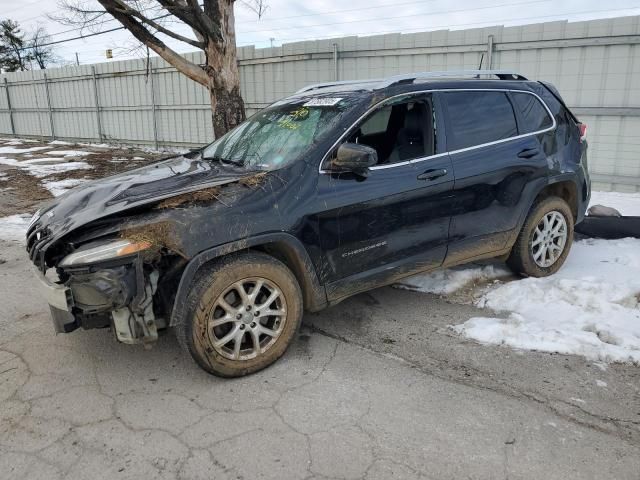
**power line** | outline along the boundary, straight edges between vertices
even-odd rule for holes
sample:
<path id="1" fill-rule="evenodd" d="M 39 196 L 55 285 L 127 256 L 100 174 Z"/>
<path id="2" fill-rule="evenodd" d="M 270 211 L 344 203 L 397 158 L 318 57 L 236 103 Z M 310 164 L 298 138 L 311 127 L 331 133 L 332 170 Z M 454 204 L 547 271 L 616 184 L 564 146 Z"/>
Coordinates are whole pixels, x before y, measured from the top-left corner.
<path id="1" fill-rule="evenodd" d="M 431 12 L 419 14 L 415 14 L 392 17 L 375 18 L 371 19 L 321 24 L 312 25 L 297 27 L 278 28 L 278 30 L 289 30 L 303 28 L 311 28 L 321 26 L 327 26 L 354 23 L 360 23 L 383 20 L 439 14 L 464 12 L 509 6 L 517 6 L 526 4 L 545 3 L 551 0 L 527 0 L 527 1 L 508 4 L 503 4 L 478 7 L 474 8 L 449 11 Z M 42 44 L 42 46 L 49 46 L 92 37 L 121 30 L 125 30 L 125 27 L 121 26 L 71 38 L 53 41 Z M 172 14 L 168 13 L 151 19 L 156 20 L 172 16 Z M 268 31 L 272 31 L 272 29 L 267 30 L 263 30 L 243 32 L 238 33 L 252 33 Z M 23 50 L 29 49 L 25 47 Z"/>
<path id="2" fill-rule="evenodd" d="M 505 7 L 526 5 L 540 3 L 547 3 L 552 0 L 528 0 L 519 2 L 492 5 L 454 10 L 444 10 L 421 13 L 414 13 L 405 15 L 397 16 L 367 19 L 361 19 L 339 22 L 335 22 L 320 24 L 304 25 L 293 27 L 278 28 L 278 30 L 303 29 L 325 26 L 329 26 L 356 23 L 364 23 L 373 21 L 397 19 L 428 15 L 436 15 L 474 11 Z M 274 31 L 272 29 L 268 29 L 264 30 L 260 30 L 237 32 L 242 34 L 251 33 L 257 33 Z"/>
<path id="3" fill-rule="evenodd" d="M 496 24 L 502 22 L 507 22 L 558 17 L 565 17 L 569 15 L 577 15 L 608 12 L 612 12 L 628 10 L 635 10 L 639 7 L 628 7 L 627 8 L 581 11 L 575 11 L 570 13 L 556 14 L 540 16 L 531 16 L 469 23 L 455 24 L 447 24 L 435 26 L 403 29 L 404 32 L 413 31 L 423 31 L 427 28 L 431 29 L 470 26 L 485 24 Z M 69 42 L 93 37 L 121 30 L 125 30 L 125 27 L 121 26 L 101 31 L 46 43 L 41 46 L 46 46 L 57 45 Z M 386 31 L 370 32 L 348 33 L 348 35 L 368 35 L 390 33 L 401 33 L 396 30 Z M 317 39 L 322 39 L 317 37 L 302 38 L 290 37 L 280 38 L 279 40 L 299 41 Z M 522 2 L 513 5 L 520 5 L 530 3 L 540 3 L 549 0 L 532 0 L 534 1 Z M 265 43 L 266 41 L 253 41 L 248 43 L 238 44 L 238 46 L 245 46 L 257 43 Z M 352 22 L 335 22 L 330 24 L 314 25 L 321 26 L 337 25 L 343 23 L 354 23 Z M 481 9 L 486 9 L 491 7 L 486 6 L 472 9 L 458 10 L 461 11 L 471 11 Z M 332 38 L 344 36 L 345 32 L 334 35 L 321 38 Z M 299 28 L 310 28 L 314 26 L 305 26 L 301 27 L 291 27 L 278 30 L 296 29 Z M 411 17 L 429 15 L 432 13 L 427 13 L 423 14 L 416 14 L 402 17 Z M 156 20 L 172 15 L 166 14 L 161 16 L 151 19 Z M 494 8 L 507 6 L 503 4 L 494 6 Z M 382 18 L 366 20 L 371 21 L 383 20 Z M 402 18 L 400 17 L 386 17 L 386 19 L 391 18 Z M 241 33 L 252 33 L 250 32 L 238 32 Z M 26 47 L 21 50 L 29 49 Z M 449 13 L 455 13 L 454 10 Z"/>
<path id="4" fill-rule="evenodd" d="M 435 29 L 441 29 L 445 28 L 475 26 L 489 24 L 488 26 L 499 26 L 500 23 L 506 22 L 543 19 L 557 17 L 563 17 L 559 20 L 565 19 L 569 16 L 580 15 L 584 15 L 596 13 L 606 13 L 627 10 L 635 10 L 640 9 L 640 7 L 629 7 L 618 9 L 610 9 L 583 11 L 576 11 L 568 13 L 556 14 L 540 16 L 533 16 L 514 18 L 510 18 L 469 23 L 451 24 L 446 24 L 433 26 L 404 29 L 401 32 L 397 30 L 391 30 L 371 32 L 361 32 L 343 33 L 322 37 L 307 37 L 303 38 L 297 37 L 288 37 L 278 39 L 292 42 L 310 40 L 320 40 L 347 36 L 368 35 L 366 36 L 393 33 L 403 33 L 413 31 L 432 31 Z M 258 42 L 254 41 L 247 43 L 238 44 L 238 46 L 250 46 L 256 43 L 265 43 L 269 40 L 263 40 Z"/>
<path id="5" fill-rule="evenodd" d="M 117 27 L 92 33 L 71 38 L 54 41 L 41 44 L 40 46 L 43 47 L 60 44 L 81 39 L 88 38 L 113 32 L 127 29 L 123 26 L 119 26 L 121 27 Z M 153 21 L 158 20 L 173 15 L 171 14 L 167 14 L 152 18 L 151 19 Z M 18 50 L 26 50 L 30 49 L 30 47 L 24 47 Z"/>
<path id="6" fill-rule="evenodd" d="M 343 10 L 337 10 L 328 12 L 289 16 L 285 17 L 267 18 L 251 21 L 236 22 L 236 26 L 246 24 L 270 22 L 277 22 L 288 19 L 305 17 L 331 15 L 341 13 L 346 13 L 356 11 L 360 11 L 403 6 L 430 3 L 437 0 L 421 0 L 419 1 L 415 1 L 399 3 L 392 3 L 373 6 L 369 7 L 365 7 Z M 76 28 L 66 30 L 50 34 L 49 37 L 54 37 L 66 33 L 74 32 L 79 29 Z M 49 14 L 44 14 L 38 16 L 20 20 L 20 22 L 24 23 L 31 20 L 43 17 Z M 111 18 L 103 22 L 105 23 L 115 22 L 118 20 Z M 139 10 L 142 12 L 157 8 L 158 7 L 150 7 L 150 8 Z"/>

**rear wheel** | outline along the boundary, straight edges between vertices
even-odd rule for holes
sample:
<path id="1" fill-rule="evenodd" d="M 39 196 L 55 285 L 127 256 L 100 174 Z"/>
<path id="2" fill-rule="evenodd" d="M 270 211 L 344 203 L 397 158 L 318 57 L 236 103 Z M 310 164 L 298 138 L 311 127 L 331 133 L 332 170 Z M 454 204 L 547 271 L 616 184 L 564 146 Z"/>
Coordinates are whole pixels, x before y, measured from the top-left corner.
<path id="1" fill-rule="evenodd" d="M 530 211 L 508 259 L 507 263 L 515 272 L 525 276 L 542 277 L 555 273 L 563 264 L 570 250 L 573 239 L 574 218 L 568 205 L 564 200 L 558 197 L 549 197 L 537 203 Z"/>
<path id="2" fill-rule="evenodd" d="M 270 256 L 258 252 L 230 257 L 203 268 L 194 280 L 188 300 L 184 322 L 177 326 L 177 335 L 180 342 L 203 369 L 216 375 L 227 377 L 243 376 L 265 368 L 277 360 L 285 352 L 300 324 L 302 316 L 302 293 L 294 275 L 283 263 Z"/>

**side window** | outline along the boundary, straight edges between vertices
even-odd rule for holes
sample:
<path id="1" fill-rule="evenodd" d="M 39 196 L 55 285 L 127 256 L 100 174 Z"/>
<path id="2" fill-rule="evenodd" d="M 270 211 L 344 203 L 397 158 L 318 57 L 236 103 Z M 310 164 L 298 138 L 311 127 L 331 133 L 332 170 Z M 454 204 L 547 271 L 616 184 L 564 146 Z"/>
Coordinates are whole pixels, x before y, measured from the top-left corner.
<path id="1" fill-rule="evenodd" d="M 391 164 L 433 155 L 436 147 L 436 139 L 434 125 L 434 113 L 430 97 L 422 99 L 405 100 L 381 107 L 366 118 L 347 139 L 347 142 L 363 144 L 374 148 L 378 154 L 378 165 Z"/>
<path id="2" fill-rule="evenodd" d="M 382 108 L 373 114 L 368 120 L 364 122 L 360 128 L 362 135 L 369 135 L 382 133 L 386 131 L 388 126 L 392 108 L 391 106 L 387 106 Z"/>
<path id="3" fill-rule="evenodd" d="M 514 108 L 518 111 L 522 120 L 522 125 L 520 125 L 520 133 L 523 134 L 543 130 L 552 126 L 553 122 L 547 110 L 535 96 L 530 94 L 512 92 L 511 95 L 514 104 Z"/>
<path id="4" fill-rule="evenodd" d="M 504 92 L 474 91 L 470 92 L 447 92 L 442 95 L 448 112 L 450 123 L 447 133 L 448 151 L 456 150 L 483 144 L 512 137 L 518 134 L 514 111 L 511 103 Z"/>

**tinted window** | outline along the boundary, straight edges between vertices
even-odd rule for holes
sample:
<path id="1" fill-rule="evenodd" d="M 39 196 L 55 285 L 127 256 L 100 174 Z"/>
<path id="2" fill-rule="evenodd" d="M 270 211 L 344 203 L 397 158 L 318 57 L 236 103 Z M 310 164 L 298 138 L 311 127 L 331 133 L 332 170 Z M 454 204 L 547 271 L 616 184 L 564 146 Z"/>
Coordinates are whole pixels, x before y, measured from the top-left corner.
<path id="1" fill-rule="evenodd" d="M 501 92 L 449 92 L 443 94 L 448 110 L 450 122 L 450 128 L 447 132 L 448 150 L 456 150 L 508 138 L 517 135 L 517 128 L 513 108 L 505 93 Z"/>
<path id="2" fill-rule="evenodd" d="M 520 133 L 529 133 L 542 130 L 552 126 L 553 122 L 546 109 L 536 97 L 532 95 L 524 93 L 511 93 L 514 104 L 514 108 L 519 112 L 522 123 L 520 126 Z"/>

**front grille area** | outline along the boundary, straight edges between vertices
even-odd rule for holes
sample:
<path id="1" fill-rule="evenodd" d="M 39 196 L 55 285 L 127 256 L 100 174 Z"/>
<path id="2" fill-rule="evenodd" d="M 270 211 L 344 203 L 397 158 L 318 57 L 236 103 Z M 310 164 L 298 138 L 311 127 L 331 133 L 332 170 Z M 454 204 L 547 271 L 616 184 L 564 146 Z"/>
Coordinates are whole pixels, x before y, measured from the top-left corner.
<path id="1" fill-rule="evenodd" d="M 31 226 L 27 232 L 27 236 L 26 249 L 29 255 L 30 260 L 35 264 L 37 268 L 44 272 L 46 269 L 44 258 L 44 252 L 43 248 L 47 242 L 50 233 L 48 229 L 40 226 L 37 223 Z"/>

